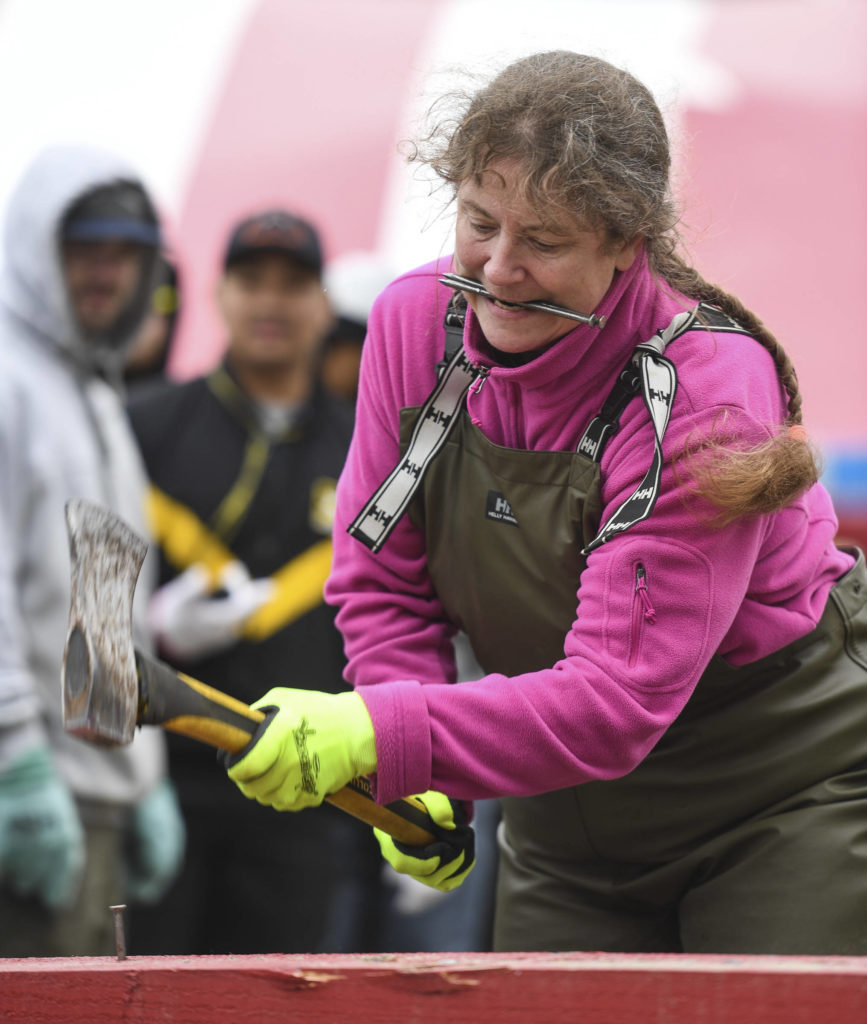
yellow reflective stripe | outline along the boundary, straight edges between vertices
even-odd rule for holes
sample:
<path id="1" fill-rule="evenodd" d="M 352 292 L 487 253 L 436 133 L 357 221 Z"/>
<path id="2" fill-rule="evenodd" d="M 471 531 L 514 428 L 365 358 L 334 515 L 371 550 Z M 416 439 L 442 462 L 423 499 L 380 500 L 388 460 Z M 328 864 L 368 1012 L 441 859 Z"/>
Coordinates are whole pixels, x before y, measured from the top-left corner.
<path id="1" fill-rule="evenodd" d="M 227 563 L 234 560 L 233 554 L 191 510 L 155 486 L 150 484 L 146 500 L 147 517 L 153 537 L 162 550 L 165 557 L 177 570 L 182 571 L 195 563 L 202 563 L 212 575 L 212 584 L 216 585 L 218 575 Z"/>
<path id="2" fill-rule="evenodd" d="M 218 507 L 211 520 L 214 529 L 219 536 L 226 537 L 230 535 L 248 508 L 254 496 L 262 477 L 268 457 L 269 445 L 267 437 L 263 434 L 259 434 L 249 440 L 245 450 L 243 462 L 239 475 L 235 483 Z"/>
<path id="3" fill-rule="evenodd" d="M 272 575 L 276 588 L 275 596 L 246 620 L 242 632 L 243 638 L 253 641 L 262 641 L 322 603 L 324 585 L 330 571 L 332 558 L 332 540 L 327 538 L 315 544 Z"/>

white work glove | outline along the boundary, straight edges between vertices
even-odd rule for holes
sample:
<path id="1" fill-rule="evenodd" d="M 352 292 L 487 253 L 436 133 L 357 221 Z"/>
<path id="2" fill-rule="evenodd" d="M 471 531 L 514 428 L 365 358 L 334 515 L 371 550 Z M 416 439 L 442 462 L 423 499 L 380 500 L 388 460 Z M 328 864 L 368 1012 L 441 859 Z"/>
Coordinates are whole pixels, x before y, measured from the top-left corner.
<path id="1" fill-rule="evenodd" d="M 245 567 L 238 560 L 227 564 L 220 574 L 218 586 L 223 593 L 211 597 L 211 576 L 202 565 L 194 565 L 156 591 L 151 599 L 148 610 L 149 625 L 160 646 L 169 657 L 190 660 L 224 650 L 237 642 L 244 622 L 272 597 L 276 585 L 271 578 L 251 579 Z"/>

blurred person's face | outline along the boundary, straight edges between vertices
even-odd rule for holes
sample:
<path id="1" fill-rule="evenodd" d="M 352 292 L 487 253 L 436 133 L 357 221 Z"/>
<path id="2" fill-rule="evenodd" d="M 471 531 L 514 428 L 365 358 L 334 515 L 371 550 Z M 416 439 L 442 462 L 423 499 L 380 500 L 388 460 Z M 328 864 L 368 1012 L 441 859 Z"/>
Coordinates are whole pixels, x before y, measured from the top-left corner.
<path id="1" fill-rule="evenodd" d="M 122 241 L 67 241 L 62 244 L 62 262 L 65 280 L 73 312 L 80 327 L 86 333 L 98 333 L 111 329 L 134 297 L 143 271 L 144 250 L 140 245 Z"/>
<path id="2" fill-rule="evenodd" d="M 603 231 L 593 230 L 574 217 L 552 209 L 550 219 L 522 198 L 517 188 L 518 169 L 513 163 L 502 161 L 485 171 L 480 180 L 470 179 L 460 185 L 457 195 L 457 216 L 455 262 L 458 272 L 479 281 L 497 300 L 468 293 L 467 298 L 489 343 L 499 350 L 512 353 L 528 352 L 543 348 L 572 330 L 576 324 L 553 314 L 509 307 L 501 303 L 543 300 L 588 314 L 593 312 L 606 294 L 616 271 L 630 267 L 637 253 L 639 240 L 612 250 Z"/>
<path id="3" fill-rule="evenodd" d="M 218 296 L 219 306 L 229 334 L 229 352 L 234 362 L 254 369 L 310 367 L 320 344 L 331 323 L 331 314 L 318 274 L 278 253 L 264 253 L 242 259 L 228 268 L 220 284 Z"/>

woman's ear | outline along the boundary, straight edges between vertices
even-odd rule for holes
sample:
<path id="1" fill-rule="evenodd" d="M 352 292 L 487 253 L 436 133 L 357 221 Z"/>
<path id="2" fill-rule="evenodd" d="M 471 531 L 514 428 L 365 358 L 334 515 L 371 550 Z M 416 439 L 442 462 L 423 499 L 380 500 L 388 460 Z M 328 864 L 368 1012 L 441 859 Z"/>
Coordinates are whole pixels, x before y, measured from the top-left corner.
<path id="1" fill-rule="evenodd" d="M 634 237 L 631 241 L 624 243 L 618 252 L 615 257 L 615 266 L 617 270 L 622 271 L 628 270 L 632 265 L 639 252 L 644 242 L 644 236 L 639 234 Z"/>

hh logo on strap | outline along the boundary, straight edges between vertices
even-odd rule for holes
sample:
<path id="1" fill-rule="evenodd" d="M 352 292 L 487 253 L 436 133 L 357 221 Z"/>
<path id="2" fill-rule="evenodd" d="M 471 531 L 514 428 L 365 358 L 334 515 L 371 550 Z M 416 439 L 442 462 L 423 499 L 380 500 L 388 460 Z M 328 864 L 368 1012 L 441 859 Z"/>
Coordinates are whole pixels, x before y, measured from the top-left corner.
<path id="1" fill-rule="evenodd" d="M 519 525 L 508 501 L 502 493 L 491 490 L 487 494 L 486 513 L 486 517 L 498 522 L 503 522 L 518 527 Z"/>

